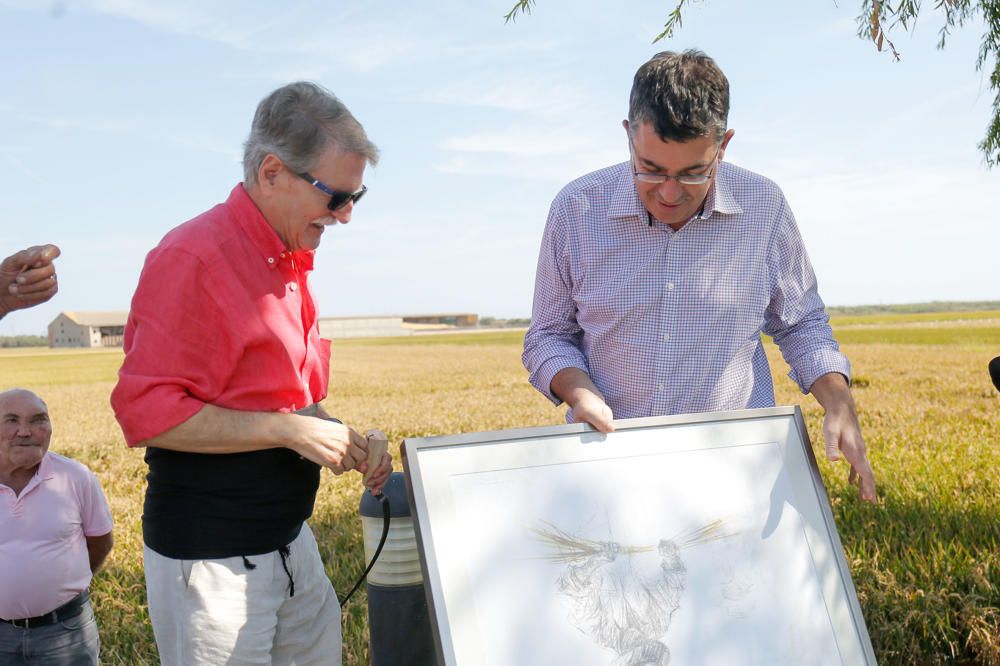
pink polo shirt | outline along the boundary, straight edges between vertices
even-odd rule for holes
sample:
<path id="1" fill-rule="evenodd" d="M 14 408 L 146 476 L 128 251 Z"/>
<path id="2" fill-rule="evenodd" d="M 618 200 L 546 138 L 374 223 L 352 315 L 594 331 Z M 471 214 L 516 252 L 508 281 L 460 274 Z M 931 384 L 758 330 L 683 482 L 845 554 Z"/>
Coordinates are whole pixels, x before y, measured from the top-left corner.
<path id="1" fill-rule="evenodd" d="M 320 339 L 316 307 L 308 280 L 314 261 L 313 251 L 289 251 L 239 183 L 226 201 L 170 231 L 148 255 L 133 298 L 124 334 L 125 358 L 110 400 L 129 446 L 159 435 L 187 420 L 207 404 L 234 410 L 289 413 L 325 399 L 329 380 L 330 341 Z"/>
<path id="2" fill-rule="evenodd" d="M 112 520 L 109 507 L 96 476 L 82 464 L 50 451 L 43 458 L 35 475 L 18 496 L 6 485 L 0 484 L 0 619 L 20 619 L 45 614 L 64 604 L 88 587 L 92 576 L 85 537 L 101 536 L 112 531 Z"/>

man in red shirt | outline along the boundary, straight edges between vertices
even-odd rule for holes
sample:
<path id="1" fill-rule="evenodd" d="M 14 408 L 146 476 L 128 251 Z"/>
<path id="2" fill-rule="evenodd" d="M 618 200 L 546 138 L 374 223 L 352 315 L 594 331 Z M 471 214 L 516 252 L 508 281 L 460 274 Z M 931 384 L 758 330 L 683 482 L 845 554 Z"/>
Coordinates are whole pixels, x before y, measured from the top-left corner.
<path id="1" fill-rule="evenodd" d="M 273 92 L 259 104 L 244 153 L 245 181 L 234 188 L 225 202 L 169 232 L 148 255 L 133 300 L 124 338 L 125 358 L 111 401 L 129 446 L 145 446 L 149 473 L 143 516 L 144 562 L 150 615 L 163 666 L 228 663 L 339 664 L 341 645 L 339 605 L 306 519 L 311 515 L 322 465 L 338 474 L 351 470 L 367 472 L 367 438 L 331 419 L 318 404 L 327 396 L 330 342 L 319 338 L 317 312 L 308 277 L 325 226 L 347 222 L 366 189 L 362 183 L 365 166 L 376 163 L 379 154 L 356 119 L 336 97 L 313 83 L 292 83 Z M 391 460 L 385 455 L 368 483 L 377 492 L 391 474 Z"/>

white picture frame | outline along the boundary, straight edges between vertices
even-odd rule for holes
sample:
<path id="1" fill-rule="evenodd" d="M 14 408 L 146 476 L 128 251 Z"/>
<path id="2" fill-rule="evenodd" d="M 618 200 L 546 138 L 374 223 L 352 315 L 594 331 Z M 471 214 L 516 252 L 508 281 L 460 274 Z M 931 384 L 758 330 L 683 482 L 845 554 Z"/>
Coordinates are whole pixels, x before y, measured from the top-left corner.
<path id="1" fill-rule="evenodd" d="M 440 666 L 501 666 L 564 663 L 576 666 L 641 664 L 877 664 L 801 412 L 796 406 L 615 421 L 615 432 L 606 435 L 580 424 L 408 439 L 403 444 L 403 462 Z"/>

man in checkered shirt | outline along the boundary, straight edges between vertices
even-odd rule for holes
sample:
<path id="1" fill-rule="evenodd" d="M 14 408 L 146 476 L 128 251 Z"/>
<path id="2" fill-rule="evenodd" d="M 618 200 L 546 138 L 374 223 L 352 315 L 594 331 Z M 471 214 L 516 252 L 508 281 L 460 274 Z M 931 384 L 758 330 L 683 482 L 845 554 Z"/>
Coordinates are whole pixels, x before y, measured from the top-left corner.
<path id="1" fill-rule="evenodd" d="M 659 53 L 637 70 L 632 87 L 628 120 L 624 121 L 631 160 L 585 175 L 566 186 L 552 203 L 539 255 L 531 329 L 526 334 L 523 359 L 533 385 L 555 403 L 567 403 L 567 421 L 586 422 L 602 432 L 613 431 L 612 419 L 775 406 L 772 378 L 760 336 L 761 331 L 775 339 L 801 391 L 813 394 L 825 410 L 823 431 L 829 459 L 844 458 L 850 465 L 850 479 L 865 500 L 876 502 L 875 485 L 849 386 L 850 365 L 835 341 L 795 219 L 780 189 L 768 179 L 722 161 L 734 131 L 727 128 L 729 82 L 711 58 L 694 51 Z"/>

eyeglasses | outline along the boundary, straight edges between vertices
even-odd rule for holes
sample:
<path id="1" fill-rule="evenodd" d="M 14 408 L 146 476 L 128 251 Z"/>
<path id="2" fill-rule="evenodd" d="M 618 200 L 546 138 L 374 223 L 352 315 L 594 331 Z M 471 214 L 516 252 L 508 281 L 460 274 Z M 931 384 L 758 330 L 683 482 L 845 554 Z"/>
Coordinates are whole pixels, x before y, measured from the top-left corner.
<path id="1" fill-rule="evenodd" d="M 314 187 L 330 197 L 327 207 L 330 211 L 335 211 L 350 203 L 357 203 L 364 195 L 367 191 L 367 187 L 363 184 L 359 190 L 353 192 L 336 190 L 332 188 L 315 178 L 307 172 L 296 173 L 301 178 L 308 182 Z"/>
<path id="2" fill-rule="evenodd" d="M 674 180 L 683 185 L 689 185 L 693 186 L 706 184 L 714 173 L 718 158 L 721 153 L 721 144 L 711 162 L 712 169 L 706 173 L 700 174 L 683 174 L 676 176 L 655 173 L 641 172 L 633 169 L 634 176 L 638 181 L 651 184 L 661 184 L 669 180 Z M 630 154 L 634 165 L 635 154 L 634 147 L 631 137 L 629 137 Z"/>

